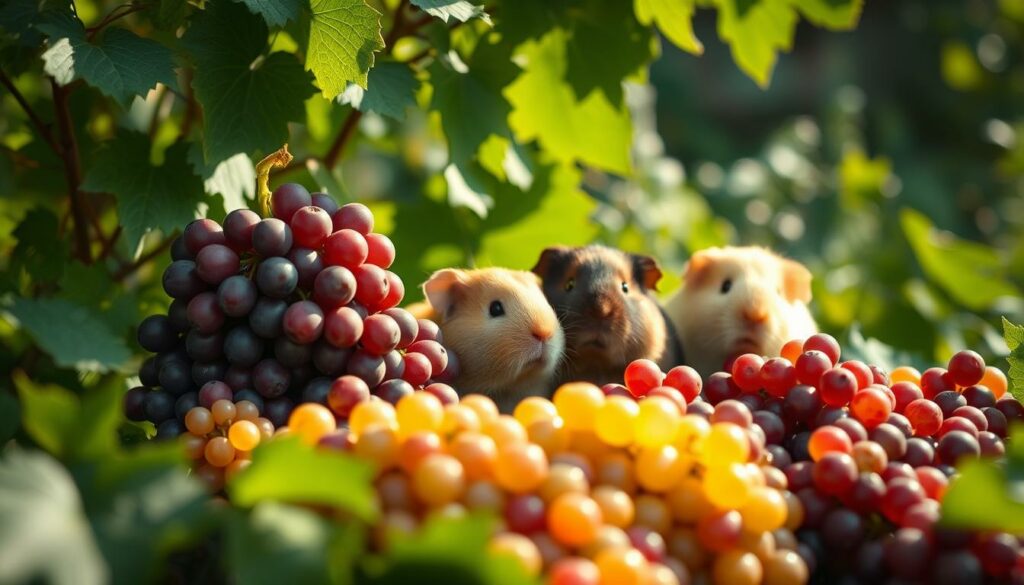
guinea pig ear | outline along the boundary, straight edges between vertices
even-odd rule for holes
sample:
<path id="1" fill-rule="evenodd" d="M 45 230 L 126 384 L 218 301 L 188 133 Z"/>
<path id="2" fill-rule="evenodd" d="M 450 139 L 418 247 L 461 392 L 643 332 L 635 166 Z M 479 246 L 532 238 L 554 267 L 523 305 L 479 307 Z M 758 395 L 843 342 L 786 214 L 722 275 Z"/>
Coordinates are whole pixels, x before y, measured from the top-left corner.
<path id="1" fill-rule="evenodd" d="M 466 282 L 466 273 L 462 270 L 448 268 L 436 271 L 423 285 L 424 294 L 435 311 L 440 315 L 447 316 L 453 306 Z"/>
<path id="2" fill-rule="evenodd" d="M 571 248 L 564 246 L 554 246 L 544 249 L 537 262 L 533 267 L 531 271 L 542 278 L 546 275 L 549 274 L 553 267 L 564 262 L 568 258 L 571 253 Z"/>
<path id="3" fill-rule="evenodd" d="M 657 290 L 657 284 L 660 280 L 663 274 L 656 260 L 649 256 L 632 254 L 634 278 L 643 285 L 645 289 L 655 291 Z"/>
<path id="4" fill-rule="evenodd" d="M 683 276 L 684 280 L 687 284 L 695 285 L 700 283 L 706 275 L 714 261 L 712 249 L 704 249 L 696 252 L 692 254 L 685 267 Z"/>
<path id="5" fill-rule="evenodd" d="M 800 263 L 789 259 L 782 259 L 784 294 L 788 301 L 793 302 L 798 301 L 806 303 L 810 301 L 812 297 L 811 286 L 812 276 L 808 269 Z"/>

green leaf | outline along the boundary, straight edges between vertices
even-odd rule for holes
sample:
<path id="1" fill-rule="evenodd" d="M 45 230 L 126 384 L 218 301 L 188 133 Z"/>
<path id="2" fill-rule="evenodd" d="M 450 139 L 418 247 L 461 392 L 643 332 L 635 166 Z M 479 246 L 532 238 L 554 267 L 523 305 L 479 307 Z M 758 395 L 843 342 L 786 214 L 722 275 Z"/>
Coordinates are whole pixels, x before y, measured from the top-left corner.
<path id="1" fill-rule="evenodd" d="M 305 444 L 296 436 L 262 443 L 253 453 L 252 464 L 232 480 L 228 487 L 232 502 L 241 506 L 252 506 L 264 500 L 274 500 L 286 502 L 323 504 L 336 507 L 349 512 L 364 520 L 372 520 L 377 514 L 372 480 L 373 472 L 369 465 L 343 454 L 314 448 Z"/>
<path id="2" fill-rule="evenodd" d="M 1024 326 L 1013 324 L 1003 316 L 1002 321 L 1005 340 L 1010 353 L 1007 359 L 1009 366 L 1008 376 L 1012 393 L 1018 399 L 1024 399 Z"/>
<path id="3" fill-rule="evenodd" d="M 232 2 L 211 3 L 194 19 L 182 41 L 196 66 L 192 84 L 198 101 L 203 106 L 204 148 L 205 161 L 218 164 L 236 154 L 256 151 L 271 152 L 289 139 L 288 122 L 303 122 L 305 115 L 304 102 L 314 91 L 309 75 L 304 70 L 293 53 L 275 52 L 263 58 L 268 39 L 267 25 L 243 6 Z"/>
<path id="4" fill-rule="evenodd" d="M 568 33 L 557 27 L 537 41 L 529 41 L 522 47 L 521 54 L 525 61 L 524 71 L 504 92 L 513 108 L 508 121 L 520 142 L 537 140 L 543 149 L 556 159 L 563 162 L 581 162 L 616 173 L 628 174 L 631 169 L 629 149 L 632 133 L 630 116 L 624 104 L 615 108 L 602 92 L 593 92 L 581 102 L 577 100 L 572 88 L 564 81 L 567 65 L 566 45 Z"/>
<path id="5" fill-rule="evenodd" d="M 857 26 L 863 6 L 863 0 L 795 0 L 796 5 L 806 19 L 818 26 L 826 27 L 835 30 L 851 30 Z"/>
<path id="6" fill-rule="evenodd" d="M 129 359 L 130 353 L 122 339 L 114 334 L 100 317 L 92 310 L 62 299 L 34 299 L 16 298 L 9 311 L 43 350 L 50 354 L 59 366 L 76 368 L 82 370 L 103 372 L 120 367 Z"/>
<path id="7" fill-rule="evenodd" d="M 155 11 L 148 11 L 156 28 L 163 30 L 174 30 L 181 26 L 184 22 L 188 5 L 188 0 L 160 0 L 159 5 Z"/>
<path id="8" fill-rule="evenodd" d="M 241 2 L 247 6 L 250 11 L 261 16 L 270 27 L 280 27 L 293 20 L 297 19 L 304 4 L 298 0 L 234 0 L 237 2 Z"/>
<path id="9" fill-rule="evenodd" d="M 123 28 L 107 28 L 96 43 L 87 38 L 84 25 L 76 18 L 61 12 L 51 15 L 36 27 L 50 38 L 50 48 L 43 54 L 44 70 L 63 86 L 79 78 L 117 101 L 126 108 L 135 96 L 144 96 L 159 83 L 175 88 L 176 84 L 172 51 L 154 40 L 142 38 Z"/>
<path id="10" fill-rule="evenodd" d="M 1000 530 L 1016 533 L 1024 532 L 1024 503 L 1010 496 L 1010 484 L 1005 469 L 990 461 L 974 460 L 962 464 L 959 469 L 961 475 L 951 482 L 948 490 L 943 498 L 941 520 L 942 524 L 953 527 L 989 530 Z"/>
<path id="11" fill-rule="evenodd" d="M 901 211 L 900 218 L 903 231 L 926 275 L 960 303 L 974 310 L 988 309 L 1001 297 L 1020 297 L 1021 291 L 1006 279 L 1006 267 L 994 248 L 958 238 L 950 233 L 938 231 L 927 217 L 920 212 L 908 208 Z"/>
<path id="12" fill-rule="evenodd" d="M 10 270 L 14 273 L 24 270 L 37 283 L 47 283 L 60 279 L 65 270 L 70 248 L 66 240 L 62 238 L 57 216 L 47 208 L 36 207 L 28 211 L 13 233 L 17 241 L 10 260 Z"/>
<path id="13" fill-rule="evenodd" d="M 89 191 L 113 193 L 117 198 L 119 219 L 124 229 L 125 239 L 133 250 L 143 236 L 152 229 L 158 229 L 167 235 L 191 221 L 203 194 L 203 186 L 188 162 L 188 145 L 178 141 L 165 151 L 163 164 L 155 167 L 150 161 L 150 142 L 145 134 L 122 131 L 98 153 L 82 184 L 82 188 Z"/>
<path id="14" fill-rule="evenodd" d="M 479 18 L 490 25 L 490 17 L 485 11 L 483 6 L 476 5 L 466 0 L 411 0 L 411 4 L 420 8 L 426 12 L 446 23 L 453 18 L 461 22 L 465 22 L 474 18 Z"/>
<path id="15" fill-rule="evenodd" d="M 654 57 L 650 28 L 639 23 L 630 2 L 620 0 L 589 0 L 582 9 L 569 21 L 571 25 L 567 48 L 568 61 L 564 76 L 571 85 L 577 98 L 584 99 L 596 90 L 600 90 L 611 104 L 618 106 L 623 102 L 622 80 L 642 70 Z"/>
<path id="16" fill-rule="evenodd" d="M 489 208 L 493 205 L 494 201 L 492 197 L 487 194 L 487 187 L 484 183 L 477 167 L 470 165 L 449 164 L 444 171 L 444 175 L 448 188 L 448 203 L 453 207 L 465 207 L 481 218 L 487 217 Z"/>
<path id="17" fill-rule="evenodd" d="M 381 34 L 380 13 L 366 4 L 365 0 L 311 0 L 310 5 L 312 13 L 306 62 L 306 69 L 312 71 L 324 96 L 331 100 L 344 90 L 348 82 L 353 82 L 365 88 L 368 83 L 367 73 L 374 66 L 374 52 L 384 49 L 384 42 Z"/>
<path id="18" fill-rule="evenodd" d="M 18 400 L 10 393 L 6 391 L 0 391 L 0 444 L 6 444 L 14 435 L 20 427 L 21 413 L 21 406 Z"/>
<path id="19" fill-rule="evenodd" d="M 845 209 L 862 209 L 867 203 L 879 200 L 882 196 L 882 189 L 891 176 L 891 162 L 886 158 L 868 159 L 862 151 L 857 149 L 852 149 L 844 154 L 839 168 L 840 190 L 840 196 Z"/>
<path id="20" fill-rule="evenodd" d="M 59 585 L 98 585 L 108 582 L 109 574 L 83 511 L 82 502 L 73 480 L 63 466 L 46 454 L 13 448 L 7 450 L 0 462 L 0 565 L 3 569 L 3 581 L 13 583 L 44 582 Z"/>
<path id="21" fill-rule="evenodd" d="M 692 20 L 695 9 L 695 0 L 634 0 L 634 9 L 639 22 L 646 25 L 655 24 L 664 36 L 681 49 L 696 55 L 702 55 L 704 50 L 703 45 L 694 34 Z"/>
<path id="22" fill-rule="evenodd" d="M 203 178 L 203 187 L 207 194 L 218 194 L 223 197 L 224 205 L 227 211 L 248 207 L 248 201 L 254 200 L 256 175 L 254 164 L 248 156 L 242 153 L 237 154 L 214 165 L 207 164 L 203 157 L 202 150 L 198 144 L 193 144 L 188 153 L 189 161 L 196 173 Z"/>
<path id="23" fill-rule="evenodd" d="M 345 90 L 338 98 L 339 103 L 350 105 L 363 113 L 372 112 L 401 121 L 405 119 L 407 109 L 416 105 L 416 96 L 421 84 L 408 64 L 389 61 L 380 63 L 369 71 L 367 89 L 350 82 Z"/>
<path id="24" fill-rule="evenodd" d="M 768 86 L 779 51 L 790 51 L 798 15 L 789 0 L 712 0 L 718 8 L 718 33 L 721 39 L 730 45 L 734 60 L 744 72 L 763 88 Z"/>

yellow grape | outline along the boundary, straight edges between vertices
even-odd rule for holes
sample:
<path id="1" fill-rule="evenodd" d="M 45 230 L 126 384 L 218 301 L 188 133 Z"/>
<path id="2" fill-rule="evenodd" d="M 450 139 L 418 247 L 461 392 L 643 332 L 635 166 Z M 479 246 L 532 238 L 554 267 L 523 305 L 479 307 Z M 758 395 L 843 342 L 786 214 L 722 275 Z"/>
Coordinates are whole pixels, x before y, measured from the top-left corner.
<path id="1" fill-rule="evenodd" d="M 641 449 L 636 460 L 636 475 L 639 485 L 649 492 L 661 493 L 669 490 L 679 482 L 688 470 L 687 464 L 682 458 L 676 448 L 670 445 L 663 445 L 659 447 L 648 447 Z"/>
<path id="2" fill-rule="evenodd" d="M 228 465 L 235 457 L 235 449 L 226 437 L 214 437 L 207 442 L 204 450 L 204 454 L 207 462 L 214 467 L 222 468 Z"/>
<path id="3" fill-rule="evenodd" d="M 303 403 L 295 408 L 289 417 L 288 426 L 292 433 L 300 436 L 305 443 L 315 445 L 323 436 L 336 430 L 336 421 L 333 413 L 325 406 L 315 403 Z"/>
<path id="4" fill-rule="evenodd" d="M 595 538 L 603 522 L 601 510 L 597 503 L 591 498 L 585 494 L 569 492 L 561 495 L 551 502 L 547 511 L 547 523 L 549 531 L 556 541 L 569 546 L 578 547 L 586 545 Z"/>
<path id="5" fill-rule="evenodd" d="M 681 453 L 686 453 L 697 457 L 703 450 L 706 439 L 710 433 L 711 429 L 711 425 L 705 418 L 695 415 L 686 415 L 681 418 L 674 444 Z"/>
<path id="6" fill-rule="evenodd" d="M 750 444 L 746 433 L 740 426 L 730 423 L 720 422 L 712 425 L 706 440 L 704 450 L 702 454 L 704 463 L 709 466 L 720 465 L 727 465 L 733 463 L 745 463 L 749 456 Z"/>
<path id="7" fill-rule="evenodd" d="M 483 428 L 499 416 L 499 411 L 495 403 L 488 397 L 478 394 L 472 394 L 461 398 L 459 403 L 473 410 L 477 415 Z"/>
<path id="8" fill-rule="evenodd" d="M 358 438 L 352 450 L 357 456 L 374 464 L 378 470 L 384 470 L 393 466 L 397 463 L 400 447 L 396 429 L 386 425 L 374 425 L 364 429 Z"/>
<path id="9" fill-rule="evenodd" d="M 444 406 L 444 413 L 441 428 L 442 433 L 446 436 L 451 436 L 463 431 L 479 431 L 481 427 L 480 419 L 476 412 L 471 408 L 462 404 L 455 403 Z"/>
<path id="10" fill-rule="evenodd" d="M 787 515 L 787 504 L 783 496 L 778 490 L 766 487 L 757 487 L 752 490 L 749 500 L 739 510 L 742 517 L 744 529 L 751 532 L 770 532 L 785 526 Z"/>
<path id="11" fill-rule="evenodd" d="M 714 505 L 720 508 L 736 509 L 745 504 L 751 498 L 751 481 L 744 465 L 734 463 L 727 465 L 718 465 L 709 467 L 704 477 L 704 489 L 707 499 Z"/>
<path id="12" fill-rule="evenodd" d="M 259 409 L 255 404 L 247 400 L 242 400 L 235 404 L 236 410 L 236 420 L 246 420 L 254 422 L 259 418 Z"/>
<path id="13" fill-rule="evenodd" d="M 586 476 L 581 468 L 565 463 L 554 463 L 550 465 L 549 472 L 539 489 L 539 494 L 545 502 L 551 502 L 563 494 L 570 493 L 588 494 L 590 486 Z"/>
<path id="14" fill-rule="evenodd" d="M 350 431 L 359 436 L 369 425 L 382 425 L 397 428 L 397 419 L 394 407 L 390 404 L 382 400 L 369 400 L 358 403 L 353 409 L 348 420 Z"/>
<path id="15" fill-rule="evenodd" d="M 570 445 L 571 433 L 566 427 L 563 419 L 557 415 L 549 419 L 536 421 L 527 427 L 527 434 L 530 442 L 541 446 L 545 452 L 549 456 L 566 451 Z"/>
<path id="16" fill-rule="evenodd" d="M 484 432 L 493 439 L 498 446 L 503 448 L 509 445 L 520 443 L 526 443 L 528 439 L 527 432 L 519 422 L 513 417 L 509 415 L 500 415 L 492 421 L 484 425 Z"/>
<path id="17" fill-rule="evenodd" d="M 605 397 L 601 390 L 593 384 L 582 382 L 576 382 L 563 385 L 557 389 L 553 397 L 553 401 L 559 413 L 570 430 L 588 430 L 593 428 L 597 411 L 604 402 Z"/>
<path id="18" fill-rule="evenodd" d="M 593 490 L 592 497 L 601 509 L 604 523 L 623 528 L 629 527 L 635 517 L 635 510 L 632 498 L 623 490 L 610 486 L 599 486 Z"/>
<path id="19" fill-rule="evenodd" d="M 431 506 L 438 507 L 455 501 L 460 498 L 465 488 L 465 474 L 461 463 L 455 458 L 449 455 L 441 454 L 434 454 L 425 458 L 415 470 L 412 477 L 414 492 L 421 501 Z"/>
<path id="20" fill-rule="evenodd" d="M 646 447 L 654 447 L 672 443 L 675 439 L 681 417 L 678 407 L 670 399 L 659 396 L 651 396 L 640 401 L 638 414 L 635 420 L 635 440 L 637 444 Z"/>
<path id="21" fill-rule="evenodd" d="M 629 397 L 612 395 L 608 397 L 598 410 L 595 418 L 594 430 L 599 438 L 610 445 L 623 447 L 628 445 L 634 441 L 636 420 L 640 408 L 636 401 Z"/>
<path id="22" fill-rule="evenodd" d="M 444 409 L 439 399 L 429 392 L 415 392 L 405 396 L 398 401 L 396 408 L 396 417 L 400 432 L 403 436 L 407 436 L 418 431 L 424 431 L 437 432 L 441 427 L 444 416 Z"/>
<path id="23" fill-rule="evenodd" d="M 508 557 L 514 559 L 530 577 L 535 577 L 539 575 L 542 567 L 542 560 L 540 552 L 534 542 L 525 536 L 515 533 L 504 533 L 494 536 L 488 544 L 488 550 L 491 555 Z"/>
<path id="24" fill-rule="evenodd" d="M 493 482 L 488 480 L 481 480 L 470 483 L 463 496 L 462 500 L 466 507 L 471 510 L 486 510 L 495 512 L 499 512 L 504 509 L 506 499 L 505 492 L 497 485 Z"/>
<path id="25" fill-rule="evenodd" d="M 260 443 L 261 437 L 260 431 L 256 424 L 248 420 L 239 420 L 231 425 L 228 431 L 228 437 L 233 447 L 242 451 L 251 451 Z"/>
<path id="26" fill-rule="evenodd" d="M 204 436 L 214 431 L 215 425 L 212 414 L 209 410 L 201 406 L 192 407 L 187 413 L 184 422 L 188 431 L 194 435 L 200 436 Z"/>
<path id="27" fill-rule="evenodd" d="M 640 551 L 634 548 L 612 548 L 600 552 L 595 559 L 600 575 L 600 585 L 646 585 L 649 568 L 649 563 Z"/>
<path id="28" fill-rule="evenodd" d="M 755 532 L 746 530 L 746 526 L 744 526 L 739 539 L 737 547 L 752 553 L 756 556 L 763 562 L 771 557 L 776 550 L 776 542 L 775 538 L 771 532 Z"/>
<path id="29" fill-rule="evenodd" d="M 752 553 L 741 550 L 730 550 L 719 555 L 714 562 L 712 572 L 715 584 L 725 585 L 760 585 L 763 575 L 763 567 L 757 556 Z"/>
<path id="30" fill-rule="evenodd" d="M 221 399 L 213 403 L 210 410 L 212 414 L 214 423 L 218 425 L 228 425 L 233 421 L 237 414 L 237 409 L 234 403 L 229 400 Z"/>
<path id="31" fill-rule="evenodd" d="M 509 492 L 519 494 L 532 491 L 539 487 L 548 473 L 548 462 L 546 454 L 539 446 L 528 443 L 518 443 L 507 447 L 500 448 L 497 461 L 495 463 L 495 476 L 499 485 Z"/>
<path id="32" fill-rule="evenodd" d="M 465 431 L 456 436 L 448 446 L 448 452 L 462 463 L 468 480 L 488 479 L 492 477 L 498 457 L 498 449 L 494 440 L 486 435 L 471 431 Z"/>
<path id="33" fill-rule="evenodd" d="M 535 396 L 531 396 L 521 400 L 514 410 L 513 416 L 521 423 L 523 427 L 528 428 L 534 423 L 551 419 L 559 415 L 554 403 L 542 397 Z"/>
<path id="34" fill-rule="evenodd" d="M 599 438 L 593 430 L 576 430 L 570 432 L 570 441 L 569 450 L 592 461 L 598 461 L 607 456 L 611 452 L 613 448 Z"/>
<path id="35" fill-rule="evenodd" d="M 899 366 L 892 370 L 889 375 L 891 384 L 895 384 L 899 382 L 910 382 L 917 386 L 920 386 L 921 380 L 921 373 L 915 368 L 908 366 Z"/>

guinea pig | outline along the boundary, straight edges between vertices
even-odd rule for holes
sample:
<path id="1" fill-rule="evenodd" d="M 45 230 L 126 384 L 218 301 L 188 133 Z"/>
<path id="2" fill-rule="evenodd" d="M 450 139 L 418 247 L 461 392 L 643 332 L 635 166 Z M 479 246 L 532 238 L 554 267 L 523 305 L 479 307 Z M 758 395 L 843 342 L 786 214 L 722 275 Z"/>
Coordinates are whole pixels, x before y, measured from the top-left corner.
<path id="1" fill-rule="evenodd" d="M 599 245 L 577 248 L 558 246 L 543 251 L 532 271 L 542 278 L 544 293 L 563 326 L 566 338 L 566 356 L 558 376 L 559 382 L 574 381 L 588 381 L 599 385 L 613 382 L 622 383 L 624 368 L 633 360 L 644 358 L 653 360 L 666 369 L 682 362 L 682 349 L 671 324 L 652 295 L 662 274 L 655 260 L 647 256 L 627 253 Z"/>
<path id="2" fill-rule="evenodd" d="M 795 338 L 805 338 L 817 332 L 817 326 L 807 307 L 811 297 L 811 274 L 802 264 L 782 257 L 767 249 L 759 247 L 725 247 L 704 249 L 693 254 L 685 268 L 683 286 L 666 304 L 666 311 L 676 328 L 687 351 L 688 364 L 705 377 L 722 368 L 726 361 L 744 353 L 777 356 L 786 342 Z"/>
<path id="3" fill-rule="evenodd" d="M 538 277 L 528 272 L 494 268 L 472 270 L 444 269 L 435 272 L 422 287 L 432 311 L 432 317 L 439 325 L 446 345 L 459 359 L 459 373 L 452 383 L 460 395 L 478 393 L 492 397 L 502 412 L 511 413 L 521 398 L 533 395 L 547 395 L 564 349 L 564 334 L 559 322 L 540 289 Z"/>

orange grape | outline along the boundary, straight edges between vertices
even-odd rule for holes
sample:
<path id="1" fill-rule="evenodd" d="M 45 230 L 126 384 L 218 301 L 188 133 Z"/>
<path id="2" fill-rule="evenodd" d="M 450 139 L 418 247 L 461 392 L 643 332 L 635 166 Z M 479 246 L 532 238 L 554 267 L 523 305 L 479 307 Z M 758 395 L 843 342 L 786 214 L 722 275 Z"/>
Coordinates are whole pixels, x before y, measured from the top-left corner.
<path id="1" fill-rule="evenodd" d="M 888 454 L 877 442 L 864 440 L 866 441 L 859 441 L 853 445 L 851 454 L 858 467 L 858 470 L 862 472 L 872 472 L 880 474 L 884 471 L 888 463 Z"/>
<path id="2" fill-rule="evenodd" d="M 186 427 L 190 433 L 199 436 L 203 436 L 208 434 L 214 430 L 215 426 L 212 414 L 209 410 L 201 406 L 197 406 L 190 409 L 186 414 L 184 422 Z"/>
<path id="3" fill-rule="evenodd" d="M 194 470 L 194 474 L 207 488 L 211 492 L 218 492 L 224 487 L 224 468 L 216 467 L 208 463 L 202 463 Z"/>
<path id="4" fill-rule="evenodd" d="M 503 448 L 506 446 L 518 443 L 526 443 L 528 439 L 527 432 L 519 422 L 513 417 L 509 415 L 500 415 L 490 422 L 484 425 L 484 433 L 493 438 L 496 444 Z"/>
<path id="5" fill-rule="evenodd" d="M 654 447 L 669 444 L 675 439 L 681 417 L 678 407 L 669 399 L 661 396 L 650 396 L 640 401 L 638 413 L 635 422 L 635 440 L 637 444 L 647 447 Z"/>
<path id="6" fill-rule="evenodd" d="M 715 583 L 719 585 L 760 585 L 763 575 L 763 569 L 760 560 L 752 553 L 740 550 L 732 550 L 721 554 L 715 559 L 712 572 Z"/>
<path id="7" fill-rule="evenodd" d="M 215 424 L 220 425 L 229 425 L 237 415 L 237 409 L 234 403 L 229 400 L 221 399 L 213 403 L 210 410 Z"/>
<path id="8" fill-rule="evenodd" d="M 555 391 L 553 401 L 560 415 L 565 421 L 567 427 L 571 430 L 588 430 L 593 428 L 597 412 L 605 400 L 604 395 L 598 387 L 592 384 L 583 382 L 575 382 L 562 385 Z"/>
<path id="9" fill-rule="evenodd" d="M 592 497 L 601 509 L 604 523 L 623 528 L 630 526 L 635 516 L 635 510 L 633 501 L 627 493 L 620 489 L 610 486 L 599 486 L 593 490 Z"/>
<path id="10" fill-rule="evenodd" d="M 245 459 L 235 459 L 224 468 L 224 477 L 225 481 L 231 481 L 232 478 L 251 464 L 251 460 Z"/>
<path id="11" fill-rule="evenodd" d="M 780 354 L 781 357 L 786 359 L 791 363 L 795 363 L 797 359 L 803 352 L 803 348 L 804 340 L 798 339 L 794 339 L 785 343 L 781 349 Z"/>
<path id="12" fill-rule="evenodd" d="M 635 493 L 637 489 L 633 459 L 622 453 L 612 453 L 600 460 L 597 467 L 595 484 L 613 486 L 631 495 Z"/>
<path id="13" fill-rule="evenodd" d="M 639 485 L 649 492 L 661 493 L 667 491 L 679 482 L 688 470 L 687 464 L 681 456 L 676 448 L 670 445 L 663 445 L 659 447 L 646 447 L 641 450 L 636 459 L 636 477 Z"/>
<path id="14" fill-rule="evenodd" d="M 203 457 L 206 443 L 207 441 L 204 437 L 195 435 L 190 433 L 183 433 L 180 440 L 183 445 L 187 458 L 193 460 L 199 459 Z"/>
<path id="15" fill-rule="evenodd" d="M 708 499 L 702 483 L 697 477 L 684 477 L 667 495 L 667 503 L 674 517 L 678 522 L 686 524 L 694 524 L 707 513 L 715 511 L 714 507 Z"/>
<path id="16" fill-rule="evenodd" d="M 461 463 L 452 456 L 443 454 L 433 454 L 426 457 L 415 470 L 412 477 L 414 492 L 420 500 L 431 506 L 438 507 L 456 501 L 462 494 L 465 489 L 465 475 Z"/>
<path id="17" fill-rule="evenodd" d="M 487 425 L 499 416 L 499 411 L 495 403 L 489 398 L 485 396 L 477 394 L 471 394 L 460 399 L 459 403 L 473 410 L 477 415 L 480 421 L 482 427 Z"/>
<path id="18" fill-rule="evenodd" d="M 704 477 L 703 489 L 708 500 L 717 507 L 734 509 L 743 506 L 751 498 L 751 479 L 744 465 L 736 463 L 726 465 L 712 466 L 708 468 Z"/>
<path id="19" fill-rule="evenodd" d="M 479 431 L 481 427 L 480 419 L 476 412 L 471 408 L 462 404 L 456 403 L 445 405 L 441 428 L 442 433 L 446 436 L 454 435 L 462 431 Z"/>
<path id="20" fill-rule="evenodd" d="M 303 403 L 296 407 L 289 417 L 288 426 L 292 433 L 298 435 L 307 444 L 314 445 L 325 435 L 336 430 L 336 421 L 333 413 L 325 406 L 315 403 Z"/>
<path id="21" fill-rule="evenodd" d="M 736 424 L 722 422 L 713 424 L 705 441 L 703 456 L 703 460 L 706 465 L 727 465 L 731 463 L 739 463 L 746 462 L 749 456 L 750 442 L 744 430 Z"/>
<path id="22" fill-rule="evenodd" d="M 603 551 L 594 559 L 600 573 L 600 585 L 642 585 L 646 583 L 649 566 L 647 560 L 640 551 L 634 548 L 618 548 Z"/>
<path id="23" fill-rule="evenodd" d="M 556 416 L 549 419 L 536 421 L 527 427 L 527 434 L 530 442 L 539 445 L 550 456 L 567 450 L 570 444 L 571 434 L 561 417 Z"/>
<path id="24" fill-rule="evenodd" d="M 650 494 L 644 494 L 635 498 L 634 502 L 635 510 L 635 516 L 634 525 L 643 526 L 661 534 L 667 534 L 671 526 L 672 520 L 672 515 L 663 497 Z"/>
<path id="25" fill-rule="evenodd" d="M 770 558 L 763 562 L 763 585 L 805 585 L 809 578 L 809 570 L 803 558 L 793 550 L 777 550 Z"/>
<path id="26" fill-rule="evenodd" d="M 787 509 L 786 501 L 780 492 L 774 489 L 765 487 L 759 487 L 753 489 L 748 500 L 739 510 L 742 517 L 744 530 L 755 533 L 773 531 L 780 528 L 786 523 Z"/>
<path id="27" fill-rule="evenodd" d="M 206 460 L 210 465 L 220 468 L 227 466 L 235 457 L 235 449 L 226 437 L 214 437 L 208 441 L 204 449 L 204 453 Z"/>
<path id="28" fill-rule="evenodd" d="M 495 463 L 495 476 L 499 485 L 509 492 L 520 494 L 531 491 L 540 486 L 548 472 L 548 460 L 543 450 L 539 446 L 528 443 L 518 443 L 499 449 L 498 459 Z"/>
<path id="29" fill-rule="evenodd" d="M 816 461 L 828 453 L 833 452 L 845 453 L 847 454 L 852 452 L 853 446 L 848 434 L 841 428 L 831 425 L 825 425 L 814 430 L 811 435 L 808 444 L 808 451 L 812 459 Z"/>
<path id="30" fill-rule="evenodd" d="M 248 420 L 239 420 L 231 425 L 228 431 L 228 437 L 233 447 L 242 451 L 250 451 L 256 447 L 260 442 L 261 438 L 260 431 L 256 424 Z"/>
<path id="31" fill-rule="evenodd" d="M 600 506 L 591 498 L 583 494 L 571 492 L 560 495 L 552 501 L 547 511 L 547 522 L 550 534 L 558 541 L 568 546 L 578 547 L 585 545 L 594 539 L 603 521 Z"/>
<path id="32" fill-rule="evenodd" d="M 582 555 L 591 558 L 596 558 L 603 550 L 613 549 L 628 548 L 632 546 L 630 539 L 624 529 L 608 524 L 604 524 L 598 530 L 597 534 L 593 540 L 578 550 Z"/>
<path id="33" fill-rule="evenodd" d="M 802 502 L 794 493 L 787 490 L 781 493 L 785 501 L 787 507 L 785 528 L 791 531 L 795 531 L 803 524 L 804 516 L 804 510 Z"/>
<path id="34" fill-rule="evenodd" d="M 674 571 L 664 564 L 658 563 L 651 563 L 649 567 L 647 580 L 645 581 L 646 585 L 680 585 L 679 579 Z"/>
<path id="35" fill-rule="evenodd" d="M 351 412 L 348 421 L 350 430 L 358 436 L 370 425 L 383 425 L 397 428 L 397 419 L 394 407 L 390 404 L 382 400 L 369 400 L 358 403 Z"/>
<path id="36" fill-rule="evenodd" d="M 890 386 L 900 382 L 909 382 L 917 386 L 920 386 L 921 380 L 921 373 L 915 368 L 908 366 L 900 366 L 895 368 L 889 373 L 890 381 Z"/>
<path id="37" fill-rule="evenodd" d="M 542 565 L 541 554 L 534 542 L 525 536 L 514 533 L 501 533 L 492 538 L 488 545 L 488 551 L 495 556 L 504 556 L 514 559 L 531 578 L 539 575 Z"/>
<path id="38" fill-rule="evenodd" d="M 428 431 L 419 431 L 410 435 L 403 441 L 398 449 L 398 465 L 410 475 L 424 458 L 430 455 L 443 452 L 443 446 L 440 437 L 435 433 Z"/>
<path id="39" fill-rule="evenodd" d="M 1006 375 L 998 367 L 992 366 L 987 366 L 979 384 L 989 388 L 997 400 L 1007 392 L 1008 386 L 1008 381 Z"/>
<path id="40" fill-rule="evenodd" d="M 570 439 L 569 450 L 592 461 L 598 461 L 605 457 L 613 448 L 599 438 L 593 430 L 576 430 L 570 432 Z"/>
<path id="41" fill-rule="evenodd" d="M 414 392 L 405 396 L 398 401 L 396 408 L 396 417 L 402 436 L 408 436 L 418 431 L 424 431 L 437 432 L 441 427 L 444 416 L 444 409 L 439 399 L 429 392 Z"/>
<path id="42" fill-rule="evenodd" d="M 551 502 L 560 496 L 567 493 L 573 493 L 588 494 L 590 486 L 585 474 L 581 468 L 564 463 L 552 463 L 549 468 L 549 472 L 539 489 L 539 494 L 545 502 Z"/>
<path id="43" fill-rule="evenodd" d="M 275 428 L 273 424 L 270 420 L 260 416 L 255 422 L 261 433 L 261 439 L 269 439 L 275 434 Z"/>
<path id="44" fill-rule="evenodd" d="M 247 400 L 242 400 L 235 404 L 236 410 L 236 420 L 245 420 L 255 422 L 259 417 L 259 409 L 255 404 Z"/>
<path id="45" fill-rule="evenodd" d="M 353 453 L 359 457 L 375 465 L 378 470 L 384 470 L 396 464 L 399 452 L 399 439 L 395 428 L 383 425 L 375 425 L 365 429 L 358 437 L 352 449 Z"/>
<path id="46" fill-rule="evenodd" d="M 551 419 L 558 416 L 558 410 L 552 402 L 542 397 L 535 396 L 531 396 L 521 400 L 514 410 L 513 415 L 516 420 L 518 420 L 523 427 L 528 428 L 534 423 Z"/>
<path id="47" fill-rule="evenodd" d="M 489 436 L 470 431 L 464 431 L 456 436 L 448 446 L 448 452 L 461 462 L 469 480 L 487 479 L 492 477 L 498 456 L 498 451 L 495 441 Z"/>
<path id="48" fill-rule="evenodd" d="M 640 408 L 636 401 L 629 397 L 612 395 L 608 397 L 597 411 L 594 423 L 594 431 L 600 439 L 612 446 L 626 446 L 633 442 L 635 434 L 635 426 L 638 413 Z"/>
<path id="49" fill-rule="evenodd" d="M 505 494 L 500 487 L 491 481 L 487 480 L 479 480 L 469 484 L 463 496 L 462 500 L 466 507 L 472 510 L 487 510 L 495 512 L 499 512 L 504 509 L 506 498 Z"/>

